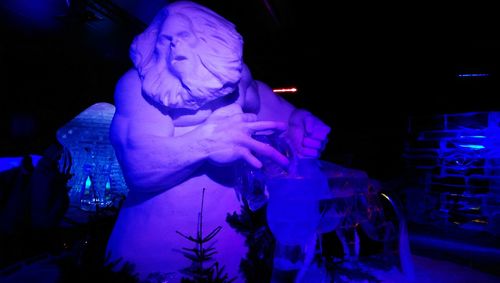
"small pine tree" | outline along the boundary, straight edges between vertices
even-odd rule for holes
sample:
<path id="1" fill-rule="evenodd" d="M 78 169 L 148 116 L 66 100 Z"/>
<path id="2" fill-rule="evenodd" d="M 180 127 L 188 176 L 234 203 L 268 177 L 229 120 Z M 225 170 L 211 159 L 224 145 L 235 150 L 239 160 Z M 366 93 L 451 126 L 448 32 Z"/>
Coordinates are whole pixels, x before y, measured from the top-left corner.
<path id="1" fill-rule="evenodd" d="M 198 214 L 197 232 L 195 237 L 186 235 L 176 230 L 178 234 L 195 244 L 194 248 L 182 248 L 182 254 L 192 262 L 191 266 L 180 271 L 187 276 L 182 278 L 180 282 L 187 283 L 232 283 L 236 278 L 229 279 L 228 274 L 224 272 L 224 266 L 220 267 L 218 262 L 214 262 L 207 266 L 217 252 L 212 244 L 207 243 L 210 241 L 219 233 L 223 226 L 218 226 L 204 237 L 203 234 L 203 212 L 205 188 L 202 191 L 201 208 Z"/>

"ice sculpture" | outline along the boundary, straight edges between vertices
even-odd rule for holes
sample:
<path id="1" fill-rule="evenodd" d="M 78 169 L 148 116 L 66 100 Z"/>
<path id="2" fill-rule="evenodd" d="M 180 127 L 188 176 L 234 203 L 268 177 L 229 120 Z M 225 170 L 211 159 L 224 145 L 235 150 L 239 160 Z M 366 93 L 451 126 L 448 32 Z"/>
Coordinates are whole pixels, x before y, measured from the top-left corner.
<path id="1" fill-rule="evenodd" d="M 109 128 L 115 109 L 114 105 L 102 102 L 92 105 L 62 127 L 57 132 L 57 139 L 64 147 L 68 149 L 71 155 L 71 170 L 72 178 L 68 181 L 70 201 L 71 205 L 77 205 L 86 210 L 95 210 L 97 206 L 107 206 L 111 204 L 111 196 L 117 194 L 127 195 L 127 188 L 121 170 L 117 162 L 115 154 L 109 140 Z"/>
<path id="2" fill-rule="evenodd" d="M 414 221 L 436 225 L 442 228 L 458 228 L 470 230 L 488 231 L 495 234 L 500 234 L 500 215 L 499 211 L 500 183 L 500 112 L 465 112 L 412 117 L 411 126 L 415 138 L 410 140 L 404 156 L 412 172 L 416 172 L 415 177 L 407 186 L 405 192 L 412 201 L 407 203 L 410 218 Z"/>
<path id="3" fill-rule="evenodd" d="M 250 71 L 243 61 L 243 39 L 232 23 L 207 8 L 190 1 L 176 1 L 162 9 L 145 31 L 134 39 L 130 51 L 134 67 L 126 72 L 116 84 L 114 104 L 117 108 L 110 128 L 111 140 L 126 180 L 129 191 L 108 243 L 109 260 L 121 259 L 133 263 L 141 278 L 153 273 L 162 274 L 169 278 L 176 276 L 176 282 L 182 279 L 181 271 L 192 264 L 178 251 L 188 244 L 176 231 L 187 235 L 196 233 L 200 196 L 204 192 L 203 230 L 208 231 L 220 226 L 213 248 L 213 257 L 236 282 L 243 282 L 240 263 L 247 251 L 244 237 L 226 223 L 227 214 L 240 213 L 242 205 L 236 191 L 238 177 L 235 173 L 242 162 L 254 168 L 260 168 L 265 158 L 285 167 L 290 160 L 274 148 L 252 137 L 259 131 L 283 132 L 296 152 L 304 156 L 318 157 L 324 149 L 330 128 L 312 113 L 295 107 L 281 97 L 277 96 L 267 84 L 253 79 Z M 261 204 L 259 199 L 254 199 L 255 208 Z"/>

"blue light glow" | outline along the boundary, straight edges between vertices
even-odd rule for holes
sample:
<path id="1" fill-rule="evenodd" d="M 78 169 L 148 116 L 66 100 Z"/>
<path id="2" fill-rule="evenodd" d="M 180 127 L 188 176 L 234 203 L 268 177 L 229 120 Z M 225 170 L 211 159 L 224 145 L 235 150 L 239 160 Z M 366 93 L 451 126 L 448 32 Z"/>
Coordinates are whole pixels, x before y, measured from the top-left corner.
<path id="1" fill-rule="evenodd" d="M 6 0 L 4 4 L 7 9 L 11 11 L 11 15 L 15 15 L 17 23 L 25 25 L 33 25 L 39 28 L 50 28 L 55 26 L 60 23 L 55 17 L 65 14 L 67 11 L 67 7 L 65 1 L 53 0 Z"/>
<path id="2" fill-rule="evenodd" d="M 91 187 L 92 183 L 90 177 L 88 176 L 85 182 L 85 189 L 89 189 Z"/>
<path id="3" fill-rule="evenodd" d="M 3 171 L 9 170 L 17 167 L 21 165 L 23 157 L 21 156 L 19 157 L 0 157 L 0 172 Z M 42 157 L 43 156 L 37 155 L 30 155 L 32 159 L 32 165 L 36 167 L 39 161 Z"/>
<path id="4" fill-rule="evenodd" d="M 461 77 L 459 78 L 466 77 L 489 77 L 490 75 L 486 73 L 465 73 L 463 74 L 457 74 L 457 77 Z"/>
<path id="5" fill-rule="evenodd" d="M 463 144 L 465 145 L 459 145 L 459 147 L 465 148 L 469 148 L 474 150 L 485 149 L 485 146 L 481 145 Z"/>
<path id="6" fill-rule="evenodd" d="M 460 138 L 473 138 L 484 139 L 487 137 L 483 135 L 467 136 L 461 135 Z"/>

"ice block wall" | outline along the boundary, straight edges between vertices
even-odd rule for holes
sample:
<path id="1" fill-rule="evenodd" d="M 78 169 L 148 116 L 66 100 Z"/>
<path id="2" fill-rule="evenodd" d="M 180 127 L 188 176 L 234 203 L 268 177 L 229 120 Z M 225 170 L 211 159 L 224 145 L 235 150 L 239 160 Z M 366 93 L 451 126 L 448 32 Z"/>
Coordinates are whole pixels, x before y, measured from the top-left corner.
<path id="1" fill-rule="evenodd" d="M 418 222 L 433 223 L 440 225 L 455 225 L 467 229 L 490 231 L 496 234 L 500 233 L 500 112 L 469 112 L 451 114 L 414 116 L 409 120 L 408 129 L 409 136 L 405 149 L 404 157 L 406 161 L 408 176 L 406 187 L 406 206 L 410 219 Z"/>

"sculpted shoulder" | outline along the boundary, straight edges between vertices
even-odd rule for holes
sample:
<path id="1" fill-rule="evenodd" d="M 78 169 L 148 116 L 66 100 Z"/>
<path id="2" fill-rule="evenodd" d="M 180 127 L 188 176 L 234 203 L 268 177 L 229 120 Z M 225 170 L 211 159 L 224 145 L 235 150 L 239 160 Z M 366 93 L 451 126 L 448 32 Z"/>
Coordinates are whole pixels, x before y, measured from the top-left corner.
<path id="1" fill-rule="evenodd" d="M 118 81 L 115 88 L 114 101 L 117 113 L 125 117 L 132 118 L 136 120 L 160 120 L 167 119 L 165 114 L 161 112 L 158 108 L 149 103 L 142 94 L 142 88 L 140 79 L 138 73 L 135 69 L 131 69 L 125 73 Z"/>
<path id="2" fill-rule="evenodd" d="M 114 98 L 115 105 L 118 111 L 125 113 L 129 112 L 132 109 L 128 109 L 133 106 L 134 101 L 140 100 L 141 92 L 141 82 L 138 74 L 135 69 L 130 69 L 119 79 L 115 87 Z"/>

